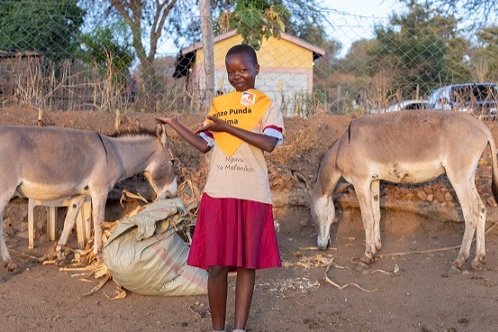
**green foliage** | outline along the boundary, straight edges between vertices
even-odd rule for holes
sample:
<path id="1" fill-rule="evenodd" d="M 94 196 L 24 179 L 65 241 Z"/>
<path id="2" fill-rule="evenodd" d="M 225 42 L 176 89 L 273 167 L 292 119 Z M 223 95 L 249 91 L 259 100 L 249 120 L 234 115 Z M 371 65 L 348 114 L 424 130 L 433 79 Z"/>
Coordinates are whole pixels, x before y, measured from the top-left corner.
<path id="1" fill-rule="evenodd" d="M 133 51 L 131 45 L 127 42 L 128 38 L 122 39 L 118 39 L 115 35 L 123 36 L 124 32 L 115 34 L 115 31 L 125 29 L 118 26 L 114 29 L 109 27 L 99 28 L 92 32 L 81 36 L 81 48 L 77 56 L 84 62 L 91 65 L 97 65 L 102 72 L 112 70 L 112 79 L 116 82 L 124 82 L 128 75 L 128 70 L 134 58 Z"/>
<path id="2" fill-rule="evenodd" d="M 355 74 L 355 76 L 364 76 L 368 74 L 370 70 L 370 68 L 374 65 L 371 57 L 369 53 L 377 47 L 377 39 L 366 40 L 368 39 L 362 39 L 352 43 L 350 49 L 344 59 L 339 61 L 339 67 L 343 70 L 347 72 Z"/>
<path id="3" fill-rule="evenodd" d="M 332 63 L 337 51 L 342 47 L 339 42 L 330 37 L 329 33 L 325 29 L 325 27 L 330 24 L 326 16 L 327 10 L 320 5 L 317 1 L 313 0 L 289 0 L 287 1 L 281 1 L 291 14 L 286 20 L 285 23 L 287 32 L 292 35 L 309 42 L 314 45 L 318 46 L 326 50 L 326 54 L 324 60 L 329 64 L 333 64 Z"/>
<path id="4" fill-rule="evenodd" d="M 271 1 L 259 0 L 247 1 L 237 0 L 235 1 L 216 1 L 216 6 L 214 11 L 222 13 L 218 17 L 218 30 L 222 32 L 235 29 L 242 35 L 244 42 L 251 45 L 257 49 L 259 48 L 263 39 L 272 36 L 278 38 L 281 32 L 287 32 L 292 35 L 324 48 L 330 57 L 326 60 L 330 62 L 335 53 L 341 47 L 339 43 L 329 38 L 324 28 L 326 19 L 323 14 L 323 10 L 316 0 L 307 1 L 305 0 L 287 0 Z"/>
<path id="5" fill-rule="evenodd" d="M 22 0 L 4 0 L 0 2 L 0 49 L 6 49 L 22 51 L 37 51 L 43 54 L 50 59 L 56 61 L 72 58 L 77 47 L 76 38 L 79 33 L 80 26 L 82 25 L 84 12 L 77 4 L 77 0 L 46 0 L 42 1 Z"/>
<path id="6" fill-rule="evenodd" d="M 426 7 L 412 1 L 409 8 L 408 14 L 399 16 L 395 15 L 391 18 L 391 27 L 377 27 L 375 31 L 378 44 L 369 53 L 373 58 L 375 66 L 372 66 L 370 74 L 373 75 L 381 70 L 390 70 L 391 79 L 395 82 L 404 97 L 409 97 L 418 85 L 422 93 L 426 93 L 435 86 L 451 82 L 466 81 L 470 79 L 470 73 L 463 62 L 464 55 L 468 47 L 467 41 L 456 35 L 456 20 L 452 17 L 434 16 L 430 14 Z"/>
<path id="7" fill-rule="evenodd" d="M 271 4 L 273 2 L 262 0 L 256 1 L 237 1 L 235 8 L 232 12 L 227 11 L 223 12 L 219 19 L 220 28 L 224 31 L 235 30 L 242 36 L 244 43 L 249 44 L 257 50 L 260 48 L 263 38 L 275 37 L 278 38 L 281 32 L 285 32 L 285 25 L 284 21 L 290 14 L 284 6 Z"/>
<path id="8" fill-rule="evenodd" d="M 492 0 L 424 0 L 424 3 L 429 10 L 436 11 L 445 15 L 452 15 L 460 19 L 465 19 L 473 22 L 466 28 L 472 30 L 479 30 L 490 23 L 495 21 L 498 17 L 498 1 Z M 401 2 L 410 3 L 415 0 L 400 0 Z"/>
<path id="9" fill-rule="evenodd" d="M 477 33 L 479 44 L 479 46 L 473 50 L 472 63 L 477 79 L 483 81 L 498 81 L 498 25 L 493 25 L 495 26 L 488 27 Z"/>

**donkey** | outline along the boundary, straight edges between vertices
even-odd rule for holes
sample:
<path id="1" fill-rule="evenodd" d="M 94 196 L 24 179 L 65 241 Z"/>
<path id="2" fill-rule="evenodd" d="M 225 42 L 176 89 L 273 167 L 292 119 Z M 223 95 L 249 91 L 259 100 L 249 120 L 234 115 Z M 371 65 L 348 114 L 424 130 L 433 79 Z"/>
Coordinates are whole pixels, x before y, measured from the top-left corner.
<path id="1" fill-rule="evenodd" d="M 459 252 L 453 266 L 460 270 L 468 257 L 474 233 L 476 233 L 476 255 L 472 263 L 474 269 L 479 270 L 485 258 L 485 227 L 486 209 L 479 196 L 475 184 L 475 175 L 479 160 L 485 148 L 489 145 L 492 159 L 492 190 L 495 198 L 498 202 L 498 180 L 497 160 L 495 143 L 489 129 L 484 123 L 468 114 L 449 112 L 425 111 L 404 111 L 386 114 L 369 115 L 353 120 L 346 131 L 333 145 L 322 160 L 316 182 L 311 193 L 310 210 L 318 231 L 317 246 L 323 250 L 330 244 L 330 225 L 336 221 L 334 204 L 331 196 L 337 183 L 341 177 L 353 185 L 358 198 L 365 235 L 366 249 L 357 268 L 366 267 L 375 260 L 375 255 L 381 248 L 380 225 L 379 184 L 381 180 L 397 183 L 413 184 L 429 181 L 445 173 L 454 189 L 460 203 L 465 221 L 465 229 Z"/>
<path id="2" fill-rule="evenodd" d="M 100 255 L 102 248 L 102 222 L 104 218 L 107 195 L 117 182 L 136 174 L 143 173 L 159 199 L 177 193 L 177 182 L 173 167 L 173 158 L 164 126 L 158 126 L 156 132 L 144 131 L 111 137 L 91 131 L 50 127 L 24 127 L 6 126 L 0 128 L 0 189 L 0 255 L 8 270 L 13 271 L 18 267 L 12 261 L 3 236 L 3 217 L 6 205 L 14 195 L 41 200 L 52 200 L 73 196 L 72 206 L 75 210 L 82 202 L 84 196 L 91 196 L 95 237 L 93 250 L 96 255 Z M 63 246 L 75 221 L 76 212 L 69 209 L 62 234 L 57 247 L 58 251 Z"/>

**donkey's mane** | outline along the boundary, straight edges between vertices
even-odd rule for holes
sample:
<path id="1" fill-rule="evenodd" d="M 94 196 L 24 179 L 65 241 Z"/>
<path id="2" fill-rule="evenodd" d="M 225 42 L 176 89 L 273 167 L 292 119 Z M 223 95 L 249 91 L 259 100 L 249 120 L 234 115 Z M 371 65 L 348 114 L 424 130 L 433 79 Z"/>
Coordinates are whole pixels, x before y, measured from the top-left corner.
<path id="1" fill-rule="evenodd" d="M 119 138 L 117 137 L 136 136 L 147 136 L 156 137 L 156 133 L 155 131 L 148 128 L 143 127 L 139 127 L 131 128 L 127 128 L 123 130 L 118 130 L 110 134 L 109 136 L 112 137 Z"/>

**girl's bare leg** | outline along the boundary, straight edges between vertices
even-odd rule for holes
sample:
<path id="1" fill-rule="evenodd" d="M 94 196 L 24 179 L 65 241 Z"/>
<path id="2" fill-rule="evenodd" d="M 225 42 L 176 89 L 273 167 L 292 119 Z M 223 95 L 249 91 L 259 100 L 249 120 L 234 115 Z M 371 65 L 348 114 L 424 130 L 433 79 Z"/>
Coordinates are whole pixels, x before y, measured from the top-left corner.
<path id="1" fill-rule="evenodd" d="M 216 266 L 211 266 L 208 271 L 208 297 L 211 315 L 213 330 L 224 330 L 225 326 L 226 307 L 227 297 L 227 285 L 228 267 Z"/>
<path id="2" fill-rule="evenodd" d="M 235 305 L 234 329 L 239 329 L 244 330 L 247 322 L 251 305 L 255 282 L 255 270 L 253 269 L 237 268 L 236 290 Z"/>

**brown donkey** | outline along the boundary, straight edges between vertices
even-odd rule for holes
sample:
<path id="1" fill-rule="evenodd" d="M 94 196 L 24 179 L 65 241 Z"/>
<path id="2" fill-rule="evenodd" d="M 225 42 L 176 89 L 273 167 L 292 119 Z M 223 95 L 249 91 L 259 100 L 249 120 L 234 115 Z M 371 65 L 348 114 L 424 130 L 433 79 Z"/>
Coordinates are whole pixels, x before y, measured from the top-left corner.
<path id="1" fill-rule="evenodd" d="M 478 163 L 485 148 L 489 145 L 492 159 L 492 186 L 495 199 L 498 200 L 498 177 L 497 160 L 495 143 L 489 129 L 484 123 L 468 114 L 440 111 L 402 111 L 393 113 L 366 116 L 353 120 L 346 131 L 331 148 L 322 160 L 316 183 L 312 191 L 310 206 L 312 217 L 318 229 L 317 246 L 322 249 L 326 248 L 330 241 L 330 226 L 335 220 L 335 210 L 332 196 L 335 186 L 341 177 L 353 185 L 358 198 L 365 235 L 366 249 L 359 267 L 373 262 L 376 254 L 381 248 L 380 225 L 379 184 L 381 180 L 397 183 L 416 183 L 427 182 L 445 173 L 454 188 L 462 209 L 465 222 L 465 229 L 459 253 L 452 266 L 461 269 L 469 254 L 474 233 L 476 233 L 476 255 L 472 263 L 473 268 L 480 269 L 485 257 L 485 227 L 486 209 L 480 198 L 475 185 L 475 175 Z"/>

